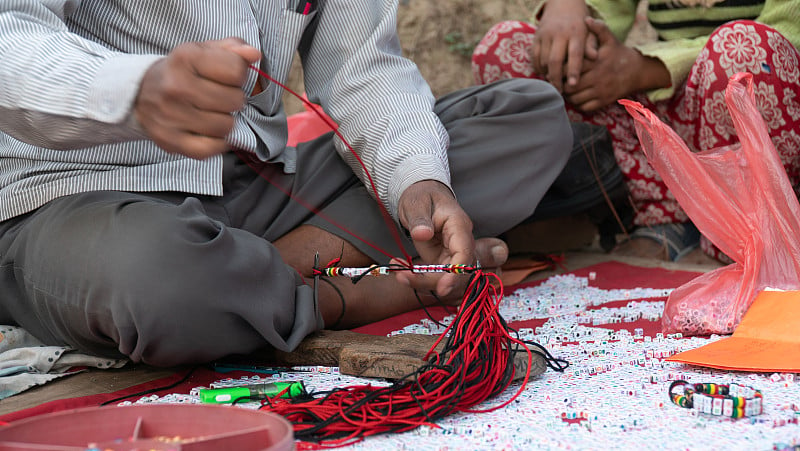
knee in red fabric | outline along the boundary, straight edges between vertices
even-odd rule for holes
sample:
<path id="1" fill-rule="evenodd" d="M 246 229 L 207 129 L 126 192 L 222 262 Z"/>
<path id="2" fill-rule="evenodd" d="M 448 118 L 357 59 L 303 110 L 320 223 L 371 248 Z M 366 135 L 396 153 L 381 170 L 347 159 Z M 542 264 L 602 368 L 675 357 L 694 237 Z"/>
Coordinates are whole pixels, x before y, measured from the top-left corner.
<path id="1" fill-rule="evenodd" d="M 770 26 L 750 20 L 735 20 L 727 23 L 717 28 L 710 36 L 704 52 L 717 57 L 722 68 L 726 69 L 725 80 L 737 72 L 747 72 L 753 74 L 757 84 L 759 77 L 765 77 L 775 76 L 773 65 L 780 64 L 773 55 L 777 52 L 784 53 L 797 53 L 792 44 L 779 32 Z M 786 62 L 781 65 L 797 66 L 797 59 L 791 62 Z"/>
<path id="2" fill-rule="evenodd" d="M 504 21 L 493 26 L 484 36 L 473 51 L 472 58 L 472 68 L 474 80 L 478 84 L 485 84 L 502 79 L 513 78 L 532 78 L 533 72 L 529 54 L 536 29 L 533 25 L 522 21 Z"/>
<path id="3" fill-rule="evenodd" d="M 703 53 L 718 67 L 716 77 L 720 84 L 739 71 L 753 74 L 753 85 L 756 92 L 756 103 L 768 127 L 777 149 L 783 160 L 792 183 L 796 186 L 800 186 L 800 159 L 797 155 L 797 145 L 800 141 L 800 135 L 796 131 L 800 121 L 800 72 L 800 52 L 786 37 L 772 27 L 749 20 L 741 20 L 728 23 L 720 27 L 711 35 Z"/>
<path id="4" fill-rule="evenodd" d="M 720 34 L 724 36 L 731 32 L 725 30 L 736 30 L 741 27 L 752 30 L 762 36 L 767 31 L 778 33 L 775 29 L 762 23 L 751 20 L 743 20 L 734 20 L 726 23 L 720 26 L 711 34 L 711 38 Z M 709 38 L 709 42 L 713 41 Z"/>

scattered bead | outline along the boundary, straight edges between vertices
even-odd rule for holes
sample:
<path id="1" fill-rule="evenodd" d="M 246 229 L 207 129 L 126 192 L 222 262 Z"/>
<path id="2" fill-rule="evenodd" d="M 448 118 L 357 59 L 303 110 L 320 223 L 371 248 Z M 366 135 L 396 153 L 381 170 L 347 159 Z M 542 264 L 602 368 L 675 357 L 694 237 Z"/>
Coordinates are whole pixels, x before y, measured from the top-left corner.
<path id="1" fill-rule="evenodd" d="M 563 374 L 549 370 L 529 382 L 525 390 L 515 401 L 496 411 L 452 415 L 430 426 L 423 426 L 406 433 L 375 436 L 347 448 L 355 450 L 394 450 L 437 451 L 463 449 L 485 450 L 540 449 L 760 449 L 790 450 L 800 446 L 800 387 L 792 373 L 761 374 L 723 371 L 691 366 L 664 360 L 672 355 L 719 340 L 720 336 L 683 338 L 682 334 L 645 335 L 641 321 L 660 321 L 665 299 L 671 290 L 642 288 L 603 290 L 589 286 L 590 279 L 567 275 L 552 277 L 538 286 L 518 290 L 506 296 L 500 310 L 506 321 L 542 320 L 541 326 L 518 328 L 519 339 L 536 341 L 556 356 L 567 360 L 572 364 Z M 763 393 L 763 414 L 738 420 L 710 415 L 673 405 L 668 394 L 670 384 L 678 379 L 693 383 L 737 384 L 749 386 Z M 382 380 L 358 378 L 339 374 L 338 368 L 302 367 L 302 372 L 288 372 L 277 376 L 285 380 L 302 380 L 310 391 L 360 384 L 389 384 Z M 412 333 L 440 334 L 454 317 L 447 317 L 438 324 L 426 318 L 388 335 Z M 188 395 L 174 394 L 142 398 L 134 403 L 199 402 L 196 389 Z M 513 385 L 481 408 L 488 408 L 509 401 L 519 386 Z M 217 380 L 213 385 L 259 383 L 249 378 Z M 631 329 L 611 330 L 597 325 L 622 325 L 636 323 Z M 627 302 L 625 306 L 610 308 L 602 304 L 621 300 Z M 238 408 L 257 408 L 257 403 L 242 403 Z"/>

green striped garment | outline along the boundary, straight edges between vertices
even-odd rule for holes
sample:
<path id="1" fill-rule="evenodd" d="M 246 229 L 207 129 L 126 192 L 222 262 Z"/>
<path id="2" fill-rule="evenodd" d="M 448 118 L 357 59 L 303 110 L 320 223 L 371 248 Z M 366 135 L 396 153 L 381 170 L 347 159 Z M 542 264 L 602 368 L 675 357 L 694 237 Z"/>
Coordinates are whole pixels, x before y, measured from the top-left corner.
<path id="1" fill-rule="evenodd" d="M 712 7 L 692 7 L 673 0 L 649 0 L 647 18 L 662 40 L 669 40 L 710 35 L 718 27 L 731 20 L 744 19 L 756 20 L 765 6 L 765 0 L 726 0 L 718 3 Z"/>

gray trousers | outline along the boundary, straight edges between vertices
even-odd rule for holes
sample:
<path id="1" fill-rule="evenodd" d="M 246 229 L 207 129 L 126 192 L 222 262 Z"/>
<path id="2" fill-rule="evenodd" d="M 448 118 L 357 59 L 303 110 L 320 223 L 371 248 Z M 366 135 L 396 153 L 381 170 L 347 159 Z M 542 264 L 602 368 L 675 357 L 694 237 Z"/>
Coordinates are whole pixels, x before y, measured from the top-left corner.
<path id="1" fill-rule="evenodd" d="M 223 197 L 167 193 L 89 192 L 56 199 L 29 214 L 0 223 L 0 324 L 20 325 L 46 344 L 71 346 L 85 352 L 162 366 L 206 362 L 234 353 L 248 353 L 267 346 L 291 351 L 306 335 L 323 327 L 311 287 L 290 267 L 283 262 L 272 242 L 302 224 L 313 224 L 343 237 L 379 263 L 389 259 L 375 247 L 401 256 L 373 199 L 334 151 L 330 134 L 298 146 L 297 174 L 284 174 L 278 165 L 264 165 L 265 177 L 323 212 L 318 217 L 292 200 L 232 154 L 225 157 Z M 454 192 L 474 223 L 476 236 L 497 236 L 528 217 L 567 161 L 571 147 L 572 136 L 560 95 L 548 84 L 537 80 L 515 79 L 458 91 L 439 99 L 435 107 L 451 137 L 450 160 Z"/>

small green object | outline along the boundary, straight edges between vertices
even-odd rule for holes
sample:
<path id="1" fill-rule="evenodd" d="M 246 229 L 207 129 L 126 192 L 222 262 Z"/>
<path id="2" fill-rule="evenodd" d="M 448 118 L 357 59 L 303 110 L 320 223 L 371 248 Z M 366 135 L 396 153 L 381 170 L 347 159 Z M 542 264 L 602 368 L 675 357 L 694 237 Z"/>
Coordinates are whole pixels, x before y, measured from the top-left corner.
<path id="1" fill-rule="evenodd" d="M 302 382 L 276 382 L 274 383 L 268 383 L 216 389 L 201 389 L 199 392 L 201 402 L 206 403 L 222 404 L 253 400 L 259 400 L 277 397 L 279 394 L 281 398 L 290 398 L 307 394 L 306 390 Z"/>

